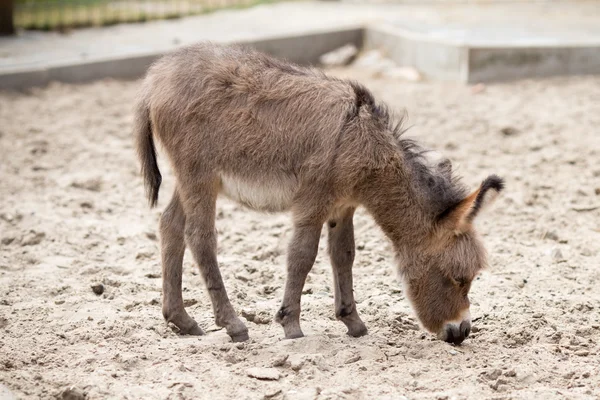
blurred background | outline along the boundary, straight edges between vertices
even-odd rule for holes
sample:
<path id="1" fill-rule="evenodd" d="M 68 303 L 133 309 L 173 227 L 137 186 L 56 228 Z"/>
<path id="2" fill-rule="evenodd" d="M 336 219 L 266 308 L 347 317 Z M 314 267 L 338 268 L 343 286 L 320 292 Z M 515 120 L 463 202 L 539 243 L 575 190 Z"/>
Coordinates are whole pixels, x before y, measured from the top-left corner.
<path id="1" fill-rule="evenodd" d="M 236 8 L 247 7 L 258 4 L 273 2 L 277 0 L 114 0 L 2 0 L 7 3 L 12 3 L 14 27 L 18 29 L 49 30 L 61 30 L 84 27 L 113 25 L 118 23 L 141 22 L 159 19 L 170 19 L 199 14 L 225 8 Z M 8 8 L 3 12 L 8 12 Z"/>

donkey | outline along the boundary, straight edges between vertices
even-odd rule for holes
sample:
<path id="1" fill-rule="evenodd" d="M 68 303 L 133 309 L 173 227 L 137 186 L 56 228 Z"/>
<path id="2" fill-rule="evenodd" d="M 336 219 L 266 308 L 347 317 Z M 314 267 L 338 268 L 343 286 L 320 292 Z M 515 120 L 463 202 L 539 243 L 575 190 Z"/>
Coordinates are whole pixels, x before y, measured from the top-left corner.
<path id="1" fill-rule="evenodd" d="M 251 209 L 267 212 L 291 211 L 294 228 L 287 256 L 287 275 L 283 300 L 274 320 L 282 325 L 286 339 L 303 337 L 299 321 L 303 286 L 316 258 L 322 227 L 327 222 L 328 250 L 332 266 L 336 317 L 346 325 L 349 336 L 360 337 L 368 332 L 358 313 L 353 294 L 352 267 L 355 255 L 353 216 L 357 207 L 364 206 L 392 242 L 407 295 L 422 325 L 441 339 L 459 345 L 469 334 L 471 325 L 468 294 L 472 281 L 486 264 L 486 252 L 472 224 L 477 215 L 503 188 L 503 179 L 491 174 L 471 195 L 454 175 L 448 159 L 431 163 L 420 145 L 404 137 L 401 121 L 397 125 L 385 105 L 377 103 L 367 89 L 356 82 L 329 77 L 316 69 L 294 65 L 244 47 L 202 43 L 180 49 L 154 62 L 143 81 L 135 113 L 134 135 L 151 208 L 156 205 L 162 178 L 157 163 L 155 139 L 160 142 L 173 167 L 176 183 L 174 193 L 160 220 L 164 318 L 178 328 L 181 334 L 200 335 L 205 333 L 186 312 L 182 298 L 182 261 L 186 244 L 199 267 L 210 296 L 217 326 L 224 327 L 233 341 L 248 340 L 248 330 L 231 305 L 217 264 L 215 218 L 217 196 L 222 194 Z"/>

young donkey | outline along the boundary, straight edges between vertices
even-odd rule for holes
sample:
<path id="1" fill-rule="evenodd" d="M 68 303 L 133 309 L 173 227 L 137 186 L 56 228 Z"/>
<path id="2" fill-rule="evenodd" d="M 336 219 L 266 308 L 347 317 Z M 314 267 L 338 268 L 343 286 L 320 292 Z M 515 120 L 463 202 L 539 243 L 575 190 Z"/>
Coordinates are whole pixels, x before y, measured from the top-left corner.
<path id="1" fill-rule="evenodd" d="M 215 219 L 216 199 L 220 193 L 254 210 L 270 212 L 292 211 L 294 230 L 287 257 L 287 276 L 283 301 L 275 319 L 283 326 L 286 339 L 303 336 L 299 321 L 302 286 L 316 258 L 322 225 L 327 222 L 329 253 L 333 270 L 336 316 L 348 327 L 348 334 L 357 337 L 368 332 L 357 312 L 353 294 L 352 267 L 355 254 L 353 215 L 357 206 L 364 206 L 392 242 L 408 296 L 422 324 L 441 339 L 458 345 L 470 334 L 470 322 L 468 293 L 473 279 L 486 263 L 485 250 L 471 224 L 478 213 L 504 187 L 501 179 L 492 174 L 470 196 L 452 175 L 450 161 L 428 162 L 419 146 L 401 136 L 401 125 L 394 126 L 385 107 L 376 103 L 370 92 L 357 83 L 328 77 L 316 70 L 293 65 L 242 47 L 199 44 L 184 48 L 160 59 L 150 68 L 143 83 L 135 118 L 135 137 L 151 207 L 156 204 L 161 181 L 153 137 L 159 140 L 172 164 L 177 182 L 175 192 L 160 221 L 163 288 L 163 316 L 184 334 L 203 335 L 203 331 L 186 312 L 182 298 L 182 261 L 186 244 L 198 264 L 211 299 L 217 326 L 224 327 L 233 341 L 248 340 L 248 331 L 229 301 L 217 263 Z"/>

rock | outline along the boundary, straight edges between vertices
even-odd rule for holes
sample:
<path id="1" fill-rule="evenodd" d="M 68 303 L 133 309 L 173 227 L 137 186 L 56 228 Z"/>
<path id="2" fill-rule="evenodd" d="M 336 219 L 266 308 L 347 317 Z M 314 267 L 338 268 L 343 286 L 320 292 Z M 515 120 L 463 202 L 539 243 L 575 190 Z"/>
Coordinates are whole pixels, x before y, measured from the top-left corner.
<path id="1" fill-rule="evenodd" d="M 551 252 L 551 258 L 555 261 L 559 262 L 560 261 L 565 261 L 565 259 L 560 249 L 558 248 L 553 248 Z"/>
<path id="2" fill-rule="evenodd" d="M 596 187 L 594 191 L 596 195 L 600 195 L 600 187 Z"/>
<path id="3" fill-rule="evenodd" d="M 264 395 L 264 399 L 270 399 L 278 395 L 282 392 L 282 390 L 277 388 L 275 388 L 268 390 Z"/>
<path id="4" fill-rule="evenodd" d="M 592 256 L 592 251 L 588 248 L 582 248 L 580 254 L 583 256 L 588 257 Z"/>
<path id="5" fill-rule="evenodd" d="M 249 321 L 253 321 L 256 316 L 256 312 L 255 310 L 247 309 L 242 309 L 241 315 Z"/>
<path id="6" fill-rule="evenodd" d="M 153 252 L 149 251 L 140 251 L 142 252 L 138 252 L 136 256 L 136 260 L 149 259 L 153 258 L 154 254 Z"/>
<path id="7" fill-rule="evenodd" d="M 7 237 L 3 237 L 1 241 L 2 245 L 9 245 L 14 242 L 15 238 L 14 236 L 5 236 Z"/>
<path id="8" fill-rule="evenodd" d="M 302 389 L 294 389 L 289 391 L 284 394 L 283 399 L 286 400 L 313 400 L 317 399 L 320 391 L 316 388 L 306 388 Z"/>
<path id="9" fill-rule="evenodd" d="M 75 188 L 87 190 L 95 192 L 99 192 L 101 190 L 102 186 L 102 182 L 100 178 L 96 178 L 94 179 L 90 179 L 82 181 L 75 181 L 71 183 L 71 186 Z"/>
<path id="10" fill-rule="evenodd" d="M 496 380 L 502 375 L 502 371 L 499 369 L 494 369 L 486 372 L 486 375 L 489 380 Z"/>
<path id="11" fill-rule="evenodd" d="M 385 69 L 382 73 L 382 76 L 388 78 L 397 79 L 401 79 L 407 81 L 413 82 L 417 82 L 422 80 L 422 76 L 420 72 L 416 69 L 412 67 L 393 67 Z"/>
<path id="12" fill-rule="evenodd" d="M 69 387 L 61 392 L 59 398 L 63 400 L 84 400 L 86 397 L 85 393 L 79 389 L 75 387 Z"/>
<path id="13" fill-rule="evenodd" d="M 269 368 L 253 367 L 246 370 L 246 374 L 250 377 L 255 378 L 261 380 L 277 380 L 281 377 L 279 371 L 274 368 Z"/>
<path id="14" fill-rule="evenodd" d="M 270 313 L 269 313 L 265 311 L 259 311 L 261 312 L 257 313 L 252 322 L 256 323 L 257 324 L 269 324 L 272 322 L 273 318 Z"/>
<path id="15" fill-rule="evenodd" d="M 582 357 L 588 356 L 589 355 L 589 351 L 587 350 L 579 350 L 575 352 L 575 355 Z"/>
<path id="16" fill-rule="evenodd" d="M 304 365 L 305 361 L 301 356 L 294 356 L 289 359 L 290 364 L 290 368 L 294 371 L 298 372 L 297 371 L 301 370 Z"/>
<path id="17" fill-rule="evenodd" d="M 278 355 L 271 360 L 271 366 L 274 367 L 279 367 L 283 366 L 286 362 L 289 356 L 288 354 L 282 354 Z"/>
<path id="18" fill-rule="evenodd" d="M 510 370 L 505 372 L 504 375 L 507 377 L 515 377 L 516 375 L 516 371 L 513 369 Z"/>
<path id="19" fill-rule="evenodd" d="M 486 88 L 485 84 L 479 83 L 471 87 L 471 93 L 473 94 L 477 94 L 485 92 Z"/>
<path id="20" fill-rule="evenodd" d="M 243 282 L 247 282 L 251 280 L 251 278 L 247 273 L 243 272 L 238 272 L 240 273 L 234 274 L 235 278 Z"/>
<path id="21" fill-rule="evenodd" d="M 104 292 L 105 288 L 103 284 L 101 283 L 97 283 L 99 284 L 92 285 L 91 288 L 96 295 L 102 295 Z"/>
<path id="22" fill-rule="evenodd" d="M 350 364 L 358 361 L 362 358 L 361 357 L 360 355 L 355 355 L 351 357 L 350 357 L 343 362 L 346 364 Z"/>
<path id="23" fill-rule="evenodd" d="M 358 53 L 358 50 L 356 46 L 352 44 L 348 44 L 337 49 L 322 55 L 319 59 L 319 61 L 322 65 L 330 67 L 339 66 L 343 66 L 347 65 L 355 58 Z"/>
<path id="24" fill-rule="evenodd" d="M 147 238 L 153 241 L 156 241 L 157 239 L 157 235 L 153 232 L 149 231 L 145 233 L 145 234 Z"/>
<path id="25" fill-rule="evenodd" d="M 556 232 L 554 231 L 549 231 L 545 232 L 542 238 L 545 239 L 549 239 L 555 241 L 559 241 L 559 238 Z"/>
<path id="26" fill-rule="evenodd" d="M 31 230 L 31 231 L 23 236 L 21 240 L 21 245 L 23 246 L 36 245 L 40 243 L 45 237 L 45 233 L 43 232 L 38 232 Z"/>
<path id="27" fill-rule="evenodd" d="M 521 132 L 519 130 L 515 128 L 510 126 L 507 126 L 500 129 L 500 132 L 503 136 L 508 137 L 517 135 L 517 134 Z"/>

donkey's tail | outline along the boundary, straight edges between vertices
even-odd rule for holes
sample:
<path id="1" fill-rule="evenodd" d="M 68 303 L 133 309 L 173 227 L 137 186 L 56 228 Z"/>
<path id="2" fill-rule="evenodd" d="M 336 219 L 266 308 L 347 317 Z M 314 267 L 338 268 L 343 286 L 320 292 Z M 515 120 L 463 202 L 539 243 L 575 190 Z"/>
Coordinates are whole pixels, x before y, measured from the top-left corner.
<path id="1" fill-rule="evenodd" d="M 134 133 L 138 157 L 141 164 L 141 172 L 143 176 L 145 185 L 146 192 L 151 208 L 157 204 L 159 189 L 162 181 L 162 177 L 157 162 L 156 150 L 154 142 L 149 108 L 146 101 L 143 100 L 138 103 L 135 112 Z"/>

